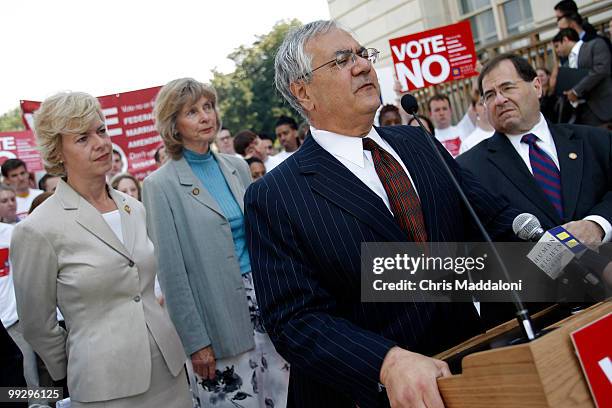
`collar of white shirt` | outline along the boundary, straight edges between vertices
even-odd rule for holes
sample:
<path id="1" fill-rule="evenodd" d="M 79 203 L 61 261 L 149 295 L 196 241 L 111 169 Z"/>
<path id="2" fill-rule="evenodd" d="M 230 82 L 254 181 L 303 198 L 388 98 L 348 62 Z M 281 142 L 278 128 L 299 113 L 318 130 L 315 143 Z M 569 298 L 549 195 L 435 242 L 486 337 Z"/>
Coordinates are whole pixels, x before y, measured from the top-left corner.
<path id="1" fill-rule="evenodd" d="M 310 128 L 312 136 L 320 146 L 332 155 L 341 157 L 362 168 L 365 167 L 363 151 L 363 138 L 351 136 L 342 135 L 329 131 L 317 129 L 312 126 Z M 370 138 L 380 146 L 389 151 L 390 147 L 386 141 L 378 134 L 373 126 L 365 137 Z"/>
<path id="2" fill-rule="evenodd" d="M 537 124 L 533 128 L 526 132 L 519 134 L 513 135 L 507 134 L 507 136 L 515 148 L 518 150 L 521 144 L 521 140 L 523 136 L 527 134 L 532 133 L 538 137 L 540 143 L 546 146 L 554 146 L 554 142 L 546 121 L 543 115 L 540 112 L 540 118 Z"/>

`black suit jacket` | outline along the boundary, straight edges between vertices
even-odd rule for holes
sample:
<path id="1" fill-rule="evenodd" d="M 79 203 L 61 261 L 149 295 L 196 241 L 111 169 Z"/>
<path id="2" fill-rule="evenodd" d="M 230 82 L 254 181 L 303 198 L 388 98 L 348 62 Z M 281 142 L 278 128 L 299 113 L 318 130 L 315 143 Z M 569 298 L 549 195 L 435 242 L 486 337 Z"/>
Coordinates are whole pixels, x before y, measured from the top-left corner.
<path id="1" fill-rule="evenodd" d="M 356 402 L 363 408 L 379 406 L 381 395 L 378 391 L 379 372 L 386 353 L 394 344 L 429 356 L 442 351 L 479 332 L 481 326 L 472 304 L 388 303 L 361 303 L 360 298 L 361 242 L 401 242 L 407 239 L 381 199 L 312 138 L 308 137 L 300 150 L 248 188 L 245 198 L 245 222 L 255 286 L 264 324 L 279 353 L 291 363 L 291 394 L 296 407 L 354 407 Z M 467 233 L 472 224 L 458 195 L 421 130 L 407 125 L 377 129 L 379 133 L 396 151 L 409 171 L 419 194 L 429 241 L 454 242 L 475 239 Z M 443 152 L 446 161 L 459 179 L 490 232 L 497 237 L 508 232 L 515 213 L 501 200 L 495 200 L 470 174 L 463 174 L 448 152 L 436 141 L 437 148 Z"/>
<path id="2" fill-rule="evenodd" d="M 505 198 L 514 208 L 536 215 L 545 230 L 573 220 L 579 220 L 589 215 L 600 215 L 612 223 L 612 133 L 603 129 L 585 126 L 560 124 L 548 124 L 556 147 L 560 166 L 563 207 L 563 218 L 559 216 L 506 136 L 498 132 L 458 157 L 457 161 L 461 167 L 471 173 L 490 191 Z"/>
<path id="3" fill-rule="evenodd" d="M 575 220 L 579 220 L 589 215 L 599 215 L 612 223 L 612 133 L 603 129 L 585 126 L 560 124 L 554 125 L 548 124 L 555 144 L 560 165 L 563 206 L 563 217 L 560 217 L 539 186 L 526 165 L 506 136 L 498 132 L 458 157 L 457 161 L 462 168 L 475 176 L 491 193 L 504 197 L 515 209 L 536 215 L 545 230 Z M 579 276 L 570 274 L 569 278 L 576 278 L 567 285 L 552 281 L 543 273 L 534 280 L 533 275 L 529 281 L 548 291 L 548 296 L 563 296 L 563 291 L 571 291 L 572 296 L 584 293 L 585 287 L 575 286 L 582 284 Z M 481 313 L 486 325 L 490 327 L 512 318 L 514 314 L 513 305 L 501 304 L 482 304 Z M 532 303 L 526 305 L 532 313 L 549 304 L 538 304 Z"/>

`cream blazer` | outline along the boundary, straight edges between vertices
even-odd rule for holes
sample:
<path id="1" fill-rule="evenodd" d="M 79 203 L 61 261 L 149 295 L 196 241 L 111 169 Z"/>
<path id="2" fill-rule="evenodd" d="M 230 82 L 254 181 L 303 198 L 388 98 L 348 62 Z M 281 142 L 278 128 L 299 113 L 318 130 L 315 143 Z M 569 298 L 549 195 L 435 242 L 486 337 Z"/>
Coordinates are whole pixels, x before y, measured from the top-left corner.
<path id="1" fill-rule="evenodd" d="M 72 399 L 83 402 L 102 401 L 140 394 L 148 390 L 151 376 L 151 355 L 147 332 L 153 336 L 171 373 L 177 376 L 186 359 L 179 337 L 165 309 L 157 303 L 154 294 L 154 279 L 157 268 L 153 245 L 147 234 L 145 209 L 141 203 L 126 195 L 109 188 L 110 194 L 119 209 L 124 244 L 119 240 L 98 211 L 66 183 L 60 180 L 56 192 L 15 228 L 11 242 L 10 255 L 13 267 L 18 311 L 25 338 L 44 361 L 53 379 L 57 380 L 67 376 L 68 386 Z M 64 316 L 67 330 L 61 329 L 56 318 L 56 304 Z"/>

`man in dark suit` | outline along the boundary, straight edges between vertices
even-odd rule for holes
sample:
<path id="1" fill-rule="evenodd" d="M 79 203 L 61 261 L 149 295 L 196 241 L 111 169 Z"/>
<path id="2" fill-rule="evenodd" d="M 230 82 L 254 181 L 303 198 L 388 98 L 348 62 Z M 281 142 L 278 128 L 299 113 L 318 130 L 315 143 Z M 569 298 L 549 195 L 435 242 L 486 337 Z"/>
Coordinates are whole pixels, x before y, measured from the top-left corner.
<path id="1" fill-rule="evenodd" d="M 566 223 L 569 230 L 582 242 L 596 244 L 610 241 L 612 234 L 612 134 L 607 130 L 584 126 L 561 124 L 555 125 L 547 123 L 539 111 L 538 99 L 541 92 L 541 85 L 535 72 L 525 59 L 511 54 L 504 54 L 495 58 L 486 65 L 479 77 L 479 85 L 489 121 L 496 130 L 495 134 L 458 158 L 460 166 L 470 171 L 490 191 L 506 198 L 515 208 L 532 213 L 538 217 L 544 228 L 549 228 Z M 538 181 L 538 173 L 534 174 L 534 166 L 541 167 L 540 163 L 533 163 L 534 153 L 546 153 L 546 162 L 552 161 L 556 168 L 551 169 L 560 182 L 559 200 L 554 200 L 555 193 Z M 535 145 L 526 136 L 532 134 L 536 136 Z"/>
<path id="2" fill-rule="evenodd" d="M 564 223 L 566 228 L 582 242 L 594 244 L 609 242 L 612 235 L 612 139 L 610 131 L 592 127 L 562 124 L 548 124 L 540 112 L 538 100 L 542 92 L 541 85 L 535 71 L 525 59 L 511 54 L 502 54 L 489 62 L 483 69 L 479 78 L 479 86 L 489 121 L 496 130 L 495 134 L 457 158 L 458 165 L 471 173 L 492 193 L 504 197 L 513 207 L 536 216 L 545 230 Z M 511 317 L 506 313 L 497 322 Z M 483 308 L 483 317 L 487 314 Z"/>
<path id="3" fill-rule="evenodd" d="M 583 19 L 581 15 L 577 11 L 573 12 L 567 12 L 557 17 L 557 25 L 560 30 L 570 28 L 576 31 L 579 37 L 579 39 L 585 42 L 589 42 L 595 39 L 599 39 L 602 40 L 608 49 L 612 51 L 610 39 L 604 36 L 599 35 L 594 27 Z M 556 14 L 560 13 L 555 9 Z"/>
<path id="4" fill-rule="evenodd" d="M 575 30 L 568 28 L 562 30 L 552 39 L 556 54 L 560 57 L 567 57 L 569 68 L 585 69 L 589 72 L 571 89 L 564 92 L 570 102 L 576 105 L 577 124 L 583 124 L 593 126 L 601 126 L 612 122 L 612 79 L 610 72 L 612 65 L 612 54 L 602 39 L 596 38 L 588 42 L 580 40 Z"/>
<path id="5" fill-rule="evenodd" d="M 603 41 L 611 54 L 612 54 L 612 44 L 609 38 L 598 34 L 596 29 L 585 19 L 579 14 L 577 4 L 572 0 L 563 0 L 555 5 L 554 10 L 555 16 L 557 20 L 557 27 L 562 30 L 568 28 L 575 30 L 578 33 L 579 39 L 585 42 L 589 42 L 595 39 L 599 39 Z M 567 57 L 558 57 L 562 67 L 563 66 L 567 65 Z"/>
<path id="6" fill-rule="evenodd" d="M 361 242 L 453 242 L 466 240 L 471 221 L 467 218 L 464 206 L 421 129 L 405 126 L 374 128 L 373 122 L 380 100 L 379 84 L 373 66 L 379 51 L 364 48 L 349 34 L 329 21 L 317 21 L 306 25 L 289 34 L 279 49 L 275 62 L 277 87 L 290 104 L 309 121 L 311 134 L 298 151 L 248 189 L 245 199 L 247 237 L 258 299 L 264 323 L 279 353 L 291 363 L 291 394 L 296 407 L 365 407 L 388 406 L 387 396 L 393 406 L 423 406 L 439 408 L 443 406 L 435 379 L 449 374 L 446 363 L 429 357 L 479 332 L 480 326 L 473 304 L 391 303 L 361 303 L 360 298 Z M 463 186 L 485 225 L 494 236 L 507 232 L 516 213 L 490 195 L 468 175 L 464 175 L 443 146 L 436 141 L 436 146 Z"/>

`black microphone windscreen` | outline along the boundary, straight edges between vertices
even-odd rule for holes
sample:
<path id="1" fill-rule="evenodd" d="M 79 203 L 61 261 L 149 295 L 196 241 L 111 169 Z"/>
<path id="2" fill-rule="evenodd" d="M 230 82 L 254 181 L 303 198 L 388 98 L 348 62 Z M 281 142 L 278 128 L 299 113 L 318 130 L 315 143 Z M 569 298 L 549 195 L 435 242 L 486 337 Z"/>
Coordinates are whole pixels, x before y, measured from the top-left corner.
<path id="1" fill-rule="evenodd" d="M 416 114 L 418 111 L 418 104 L 417 100 L 413 95 L 409 94 L 405 94 L 401 99 L 401 105 L 402 107 L 407 113 L 412 114 Z"/>

